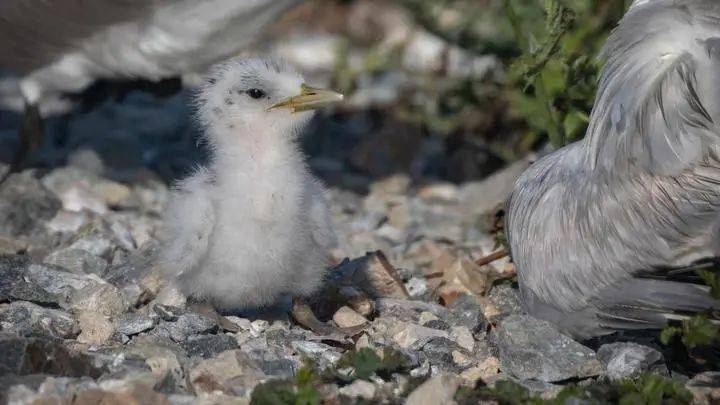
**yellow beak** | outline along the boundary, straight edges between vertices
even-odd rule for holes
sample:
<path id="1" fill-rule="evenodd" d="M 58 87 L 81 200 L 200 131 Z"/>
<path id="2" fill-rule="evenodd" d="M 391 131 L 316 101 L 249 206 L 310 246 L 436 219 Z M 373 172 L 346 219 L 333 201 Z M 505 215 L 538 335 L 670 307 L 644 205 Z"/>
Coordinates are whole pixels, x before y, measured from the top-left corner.
<path id="1" fill-rule="evenodd" d="M 267 108 L 267 111 L 279 108 L 289 108 L 293 113 L 308 110 L 312 110 L 343 101 L 343 95 L 333 91 L 329 90 L 314 88 L 302 83 L 300 94 L 283 100 Z"/>

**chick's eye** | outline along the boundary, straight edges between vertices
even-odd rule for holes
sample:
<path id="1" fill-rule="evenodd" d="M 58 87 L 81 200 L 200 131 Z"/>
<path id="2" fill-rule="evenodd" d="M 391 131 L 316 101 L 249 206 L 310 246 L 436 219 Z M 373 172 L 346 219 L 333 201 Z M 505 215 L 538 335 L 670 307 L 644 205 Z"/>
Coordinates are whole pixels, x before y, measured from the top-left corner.
<path id="1" fill-rule="evenodd" d="M 255 99 L 259 99 L 265 96 L 265 92 L 261 90 L 256 88 L 253 88 L 246 91 L 246 92 L 251 98 Z"/>

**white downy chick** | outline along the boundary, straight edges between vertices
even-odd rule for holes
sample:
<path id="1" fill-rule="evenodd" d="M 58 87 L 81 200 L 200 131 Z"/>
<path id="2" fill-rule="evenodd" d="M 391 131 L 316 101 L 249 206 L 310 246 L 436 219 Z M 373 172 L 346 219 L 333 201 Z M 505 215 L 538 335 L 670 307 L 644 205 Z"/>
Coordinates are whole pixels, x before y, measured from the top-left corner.
<path id="1" fill-rule="evenodd" d="M 324 188 L 309 171 L 297 140 L 313 114 L 310 110 L 342 100 L 342 94 L 308 87 L 299 74 L 286 63 L 260 59 L 234 59 L 213 67 L 197 98 L 198 117 L 205 129 L 205 137 L 213 153 L 212 162 L 178 183 L 171 197 L 165 217 L 166 233 L 161 259 L 167 274 L 185 294 L 221 308 L 232 309 L 268 305 L 285 293 L 299 298 L 311 295 L 320 285 L 330 260 L 330 251 L 335 243 Z"/>

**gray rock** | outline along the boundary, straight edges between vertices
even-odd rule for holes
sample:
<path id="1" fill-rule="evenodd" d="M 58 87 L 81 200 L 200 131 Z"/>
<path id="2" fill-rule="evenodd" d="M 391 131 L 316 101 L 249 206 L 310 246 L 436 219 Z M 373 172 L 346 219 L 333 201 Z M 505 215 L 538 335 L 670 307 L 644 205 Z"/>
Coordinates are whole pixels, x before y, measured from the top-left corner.
<path id="1" fill-rule="evenodd" d="M 238 344 L 233 336 L 225 334 L 219 334 L 217 335 L 203 335 L 191 336 L 181 345 L 185 350 L 189 357 L 194 357 L 211 358 L 224 351 L 238 348 Z"/>
<path id="2" fill-rule="evenodd" d="M 25 375 L 30 374 L 47 374 L 72 377 L 88 376 L 95 379 L 100 376 L 103 370 L 96 367 L 90 357 L 84 354 L 75 353 L 64 346 L 61 339 L 42 338 L 38 337 L 25 338 L 12 334 L 0 333 L 0 375 L 9 374 Z"/>
<path id="3" fill-rule="evenodd" d="M 460 379 L 456 376 L 449 374 L 440 374 L 426 381 L 414 390 L 408 397 L 406 403 L 408 405 L 424 405 L 447 404 L 451 404 L 456 391 L 460 384 Z"/>
<path id="4" fill-rule="evenodd" d="M 56 304 L 64 308 L 70 308 L 74 295 L 83 290 L 97 288 L 102 285 L 111 286 L 97 276 L 73 273 L 59 267 L 45 264 L 29 264 L 22 272 L 20 277 L 10 289 L 8 296 L 13 299 L 30 301 L 43 304 Z"/>
<path id="5" fill-rule="evenodd" d="M 487 296 L 489 300 L 500 313 L 491 317 L 492 322 L 496 322 L 512 314 L 522 314 L 523 312 L 519 298 L 517 289 L 513 288 L 508 284 L 502 284 L 492 288 Z"/>
<path id="6" fill-rule="evenodd" d="M 60 249 L 48 255 L 44 260 L 45 263 L 58 266 L 66 269 L 72 272 L 79 273 L 93 274 L 102 275 L 109 264 L 105 259 L 94 255 L 84 250 L 74 249 Z"/>
<path id="7" fill-rule="evenodd" d="M 429 361 L 430 365 L 435 366 L 441 369 L 449 370 L 454 369 L 454 365 L 453 352 L 455 351 L 466 354 L 468 353 L 456 343 L 448 338 L 441 337 L 437 337 L 431 339 L 424 344 L 421 349 L 423 356 Z"/>
<path id="8" fill-rule="evenodd" d="M 484 331 L 487 327 L 488 323 L 476 298 L 473 296 L 466 294 L 455 300 L 449 308 L 449 316 L 442 319 L 446 322 L 453 326 L 463 326 L 467 328 L 473 333 Z"/>
<path id="9" fill-rule="evenodd" d="M 641 373 L 650 372 L 665 375 L 669 374 L 662 354 L 653 348 L 630 342 L 620 342 L 602 345 L 598 351 L 597 356 L 606 371 L 603 373 L 613 380 L 638 377 Z"/>
<path id="10" fill-rule="evenodd" d="M 520 379 L 533 379 L 548 382 L 553 382 L 565 380 L 572 378 L 584 378 L 599 375 L 602 371 L 602 366 L 593 351 L 586 347 L 561 334 L 548 323 L 525 315 L 510 315 L 494 330 L 493 339 L 498 348 L 502 370 Z"/>
<path id="11" fill-rule="evenodd" d="M 61 202 L 55 197 L 53 193 L 46 189 L 34 175 L 33 171 L 24 171 L 24 172 L 11 175 L 0 187 L 0 235 L 7 236 L 25 236 L 39 231 L 45 222 L 53 218 L 56 213 L 61 207 Z"/>
<path id="12" fill-rule="evenodd" d="M 714 371 L 699 373 L 686 383 L 686 387 L 693 395 L 693 404 L 706 405 L 717 404 L 720 399 L 720 372 Z"/>
<path id="13" fill-rule="evenodd" d="M 14 298 L 15 291 L 19 282 L 21 281 L 29 261 L 27 256 L 7 255 L 9 256 L 0 256 L 0 301 L 7 301 L 11 298 Z"/>
<path id="14" fill-rule="evenodd" d="M 23 336 L 38 334 L 59 338 L 70 338 L 75 336 L 79 333 L 79 329 L 76 320 L 64 311 L 42 307 L 29 302 L 17 301 L 6 305 L 0 306 L 0 329 L 4 331 L 13 332 Z"/>
<path id="15" fill-rule="evenodd" d="M 177 321 L 164 324 L 169 334 L 170 338 L 177 342 L 183 342 L 188 336 L 209 333 L 217 331 L 218 326 L 214 320 L 206 316 L 194 313 L 185 313 L 178 317 Z"/>
<path id="16" fill-rule="evenodd" d="M 431 313 L 441 319 L 446 318 L 449 314 L 447 309 L 437 304 L 420 301 L 408 300 L 389 298 L 381 298 L 375 300 L 375 307 L 377 312 L 383 316 L 392 316 L 404 321 L 410 321 L 417 322 L 421 313 L 426 311 Z"/>
<path id="17" fill-rule="evenodd" d="M 125 313 L 115 318 L 116 331 L 127 336 L 132 336 L 151 329 L 155 326 L 155 321 L 150 317 L 141 314 L 133 313 Z"/>
<path id="18" fill-rule="evenodd" d="M 177 321 L 180 316 L 185 312 L 184 309 L 174 306 L 158 304 L 154 304 L 152 307 L 154 313 L 158 315 L 161 319 L 168 322 L 172 322 Z"/>

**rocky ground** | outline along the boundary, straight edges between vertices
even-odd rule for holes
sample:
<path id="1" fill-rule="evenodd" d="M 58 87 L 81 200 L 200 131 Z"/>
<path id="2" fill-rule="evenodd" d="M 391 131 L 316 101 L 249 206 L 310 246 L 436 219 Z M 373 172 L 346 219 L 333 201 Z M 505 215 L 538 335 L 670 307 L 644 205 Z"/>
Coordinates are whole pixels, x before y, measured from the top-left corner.
<path id="1" fill-rule="evenodd" d="M 518 165 L 486 180 L 456 185 L 441 183 L 413 187 L 404 175 L 373 182 L 367 195 L 336 189 L 331 192 L 333 212 L 341 243 L 336 253 L 339 265 L 328 273 L 328 282 L 314 304 L 316 313 L 328 323 L 343 327 L 365 326 L 362 332 L 350 337 L 318 335 L 294 323 L 283 306 L 260 311 L 219 314 L 202 304 L 191 302 L 162 280 L 153 259 L 168 187 L 148 172 L 127 185 L 103 178 L 100 163 L 89 155 L 69 166 L 47 171 L 30 170 L 11 176 L 0 190 L 0 403 L 124 404 L 257 403 L 271 404 L 358 403 L 533 403 L 577 397 L 586 402 L 658 403 L 663 397 L 676 403 L 720 401 L 719 373 L 686 371 L 667 358 L 667 349 L 651 338 L 627 342 L 575 342 L 546 323 L 522 314 L 513 280 L 513 267 L 506 258 L 481 267 L 472 260 L 496 250 L 492 207 L 502 199 L 502 176 L 514 176 Z"/>

